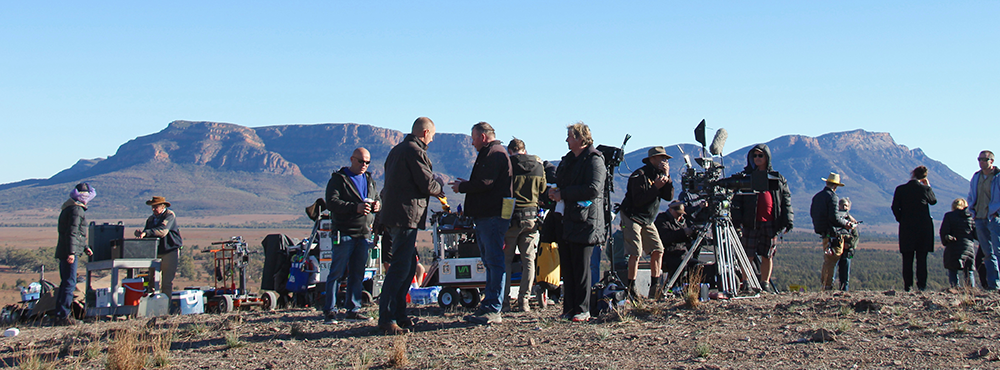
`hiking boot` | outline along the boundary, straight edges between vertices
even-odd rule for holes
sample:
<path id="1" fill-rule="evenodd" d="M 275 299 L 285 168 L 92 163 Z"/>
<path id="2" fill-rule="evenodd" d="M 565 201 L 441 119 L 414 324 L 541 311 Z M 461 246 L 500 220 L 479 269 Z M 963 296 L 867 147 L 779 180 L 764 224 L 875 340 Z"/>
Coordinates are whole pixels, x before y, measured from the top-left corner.
<path id="1" fill-rule="evenodd" d="M 399 335 L 409 333 L 409 330 L 404 328 L 399 327 L 397 324 L 394 323 L 390 324 L 385 324 L 377 326 L 383 335 Z"/>
<path id="2" fill-rule="evenodd" d="M 74 318 L 70 317 L 66 317 L 64 318 L 57 318 L 53 323 L 54 326 L 72 326 L 77 324 L 77 322 Z"/>
<path id="3" fill-rule="evenodd" d="M 590 320 L 591 316 L 588 312 L 583 312 L 572 316 L 571 321 L 574 322 L 587 322 Z"/>
<path id="4" fill-rule="evenodd" d="M 761 290 L 762 288 L 762 293 L 773 293 L 770 283 L 766 282 L 765 281 L 762 285 Z"/>
<path id="5" fill-rule="evenodd" d="M 519 311 L 524 312 L 530 312 L 531 310 L 530 303 L 527 297 L 522 297 L 518 299 L 517 308 L 518 306 Z"/>
<path id="6" fill-rule="evenodd" d="M 324 324 L 328 325 L 332 325 L 339 324 L 339 320 L 336 320 L 336 314 L 334 313 L 328 313 L 324 314 Z"/>
<path id="7" fill-rule="evenodd" d="M 660 299 L 661 293 L 658 282 L 659 277 L 654 277 L 656 278 L 651 278 L 651 284 L 647 296 L 650 300 L 656 301 Z"/>
<path id="8" fill-rule="evenodd" d="M 414 327 L 420 323 L 420 320 L 417 318 L 410 317 L 400 320 L 396 320 L 397 324 L 399 327 L 408 329 Z"/>
<path id="9" fill-rule="evenodd" d="M 474 315 L 465 317 L 464 320 L 468 322 L 484 325 L 501 324 L 502 322 L 501 314 L 498 312 L 491 312 L 478 316 Z"/>
<path id="10" fill-rule="evenodd" d="M 351 311 L 346 314 L 346 320 L 352 322 L 364 322 L 370 321 L 374 320 L 370 317 L 358 312 Z"/>

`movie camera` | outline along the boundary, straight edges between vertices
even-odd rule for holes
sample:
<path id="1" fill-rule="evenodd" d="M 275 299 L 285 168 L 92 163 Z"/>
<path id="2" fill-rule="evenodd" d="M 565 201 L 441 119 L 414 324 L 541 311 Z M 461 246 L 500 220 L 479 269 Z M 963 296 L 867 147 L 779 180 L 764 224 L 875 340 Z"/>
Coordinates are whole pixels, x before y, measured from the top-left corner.
<path id="1" fill-rule="evenodd" d="M 732 198 L 736 194 L 751 193 L 779 189 L 778 175 L 769 172 L 755 171 L 750 174 L 740 173 L 725 177 L 724 172 L 725 168 L 720 157 L 717 162 L 715 158 L 705 156 L 705 119 L 695 128 L 695 139 L 702 145 L 703 157 L 694 158 L 694 165 L 690 156 L 684 153 L 685 169 L 681 177 L 682 194 L 681 198 L 691 210 L 690 214 L 698 221 L 706 221 L 714 217 L 728 216 Z M 713 156 L 720 156 L 728 136 L 725 129 L 719 128 L 716 133 L 707 153 Z"/>

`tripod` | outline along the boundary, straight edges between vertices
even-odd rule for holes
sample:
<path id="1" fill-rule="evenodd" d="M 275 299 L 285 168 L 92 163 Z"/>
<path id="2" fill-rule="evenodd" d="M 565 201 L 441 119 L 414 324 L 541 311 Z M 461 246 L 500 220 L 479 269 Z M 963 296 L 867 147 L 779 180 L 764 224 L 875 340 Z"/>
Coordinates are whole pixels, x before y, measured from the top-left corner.
<path id="1" fill-rule="evenodd" d="M 680 265 L 667 282 L 662 287 L 666 293 L 673 287 L 695 253 L 703 248 L 707 247 L 711 250 L 721 282 L 721 290 L 731 296 L 738 294 L 740 281 L 737 270 L 741 271 L 746 279 L 747 288 L 757 291 L 761 291 L 761 286 L 754 272 L 754 267 L 750 262 L 745 252 L 731 220 L 728 216 L 715 216 L 707 222 L 695 226 L 697 236 L 691 247 L 684 256 Z M 704 242 L 711 237 L 710 245 Z"/>

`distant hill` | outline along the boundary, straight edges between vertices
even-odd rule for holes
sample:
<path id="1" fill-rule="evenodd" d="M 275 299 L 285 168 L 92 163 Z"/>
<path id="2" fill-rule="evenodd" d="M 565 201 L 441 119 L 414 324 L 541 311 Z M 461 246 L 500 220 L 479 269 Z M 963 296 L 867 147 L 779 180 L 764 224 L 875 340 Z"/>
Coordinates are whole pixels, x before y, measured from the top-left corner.
<path id="1" fill-rule="evenodd" d="M 105 159 L 85 159 L 47 179 L 35 179 L 0 185 L 0 211 L 31 209 L 55 209 L 62 203 L 69 188 L 78 181 L 90 181 L 99 191 L 99 198 L 92 204 L 91 213 L 106 217 L 144 216 L 149 210 L 142 202 L 153 195 L 165 195 L 184 216 L 203 216 L 248 213 L 298 213 L 322 193 L 331 172 L 345 165 L 354 148 L 364 146 L 372 152 L 371 171 L 381 183 L 385 155 L 406 135 L 400 131 L 353 123 L 337 124 L 281 125 L 253 128 L 228 123 L 173 121 L 161 132 L 136 138 L 121 145 L 115 154 Z M 952 199 L 965 195 L 968 182 L 943 164 L 928 157 L 921 151 L 896 144 L 889 134 L 857 130 L 812 137 L 797 135 L 782 136 L 767 143 L 775 157 L 774 168 L 788 178 L 798 227 L 810 228 L 808 209 L 811 197 L 822 188 L 821 179 L 832 171 L 839 172 L 847 186 L 837 193 L 853 198 L 855 217 L 870 223 L 893 223 L 889 206 L 894 188 L 907 180 L 911 169 L 922 164 L 931 168 L 931 182 L 940 201 L 932 212 L 937 218 L 947 210 Z M 428 150 L 435 170 L 451 178 L 469 176 L 476 154 L 467 134 L 438 133 Z M 615 202 L 623 197 L 628 173 L 641 166 L 648 147 L 629 151 L 615 179 L 616 191 L 612 197 Z M 667 146 L 673 174 L 676 178 L 684 166 L 681 151 L 697 157 L 701 148 L 690 143 Z M 724 158 L 727 174 L 738 172 L 745 166 L 748 147 L 731 150 Z M 462 201 L 462 196 L 450 197 L 453 204 Z"/>

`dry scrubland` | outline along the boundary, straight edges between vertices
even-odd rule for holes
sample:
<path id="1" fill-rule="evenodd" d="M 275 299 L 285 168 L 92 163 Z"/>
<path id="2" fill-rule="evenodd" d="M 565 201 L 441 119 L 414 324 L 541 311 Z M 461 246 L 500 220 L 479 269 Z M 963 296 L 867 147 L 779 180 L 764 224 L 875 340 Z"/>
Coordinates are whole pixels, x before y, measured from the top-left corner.
<path id="1" fill-rule="evenodd" d="M 585 324 L 556 320 L 560 307 L 506 314 L 502 324 L 487 327 L 469 325 L 460 320 L 465 311 L 443 311 L 435 306 L 413 307 L 411 313 L 425 320 L 414 333 L 396 337 L 380 336 L 372 323 L 322 324 L 316 311 L 304 309 L 219 315 L 209 314 L 142 319 L 91 322 L 69 327 L 23 327 L 20 336 L 0 340 L 0 356 L 6 365 L 27 368 L 88 368 L 271 369 L 378 369 L 393 368 L 492 369 L 521 368 L 614 369 L 655 368 L 682 369 L 851 369 L 998 368 L 1000 309 L 996 294 L 941 292 L 909 293 L 881 291 L 842 293 L 789 293 L 728 301 L 712 301 L 692 308 L 677 298 L 627 307 Z"/>

